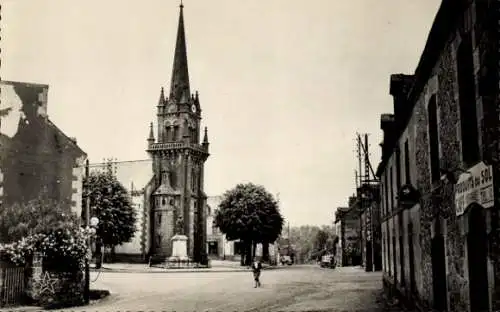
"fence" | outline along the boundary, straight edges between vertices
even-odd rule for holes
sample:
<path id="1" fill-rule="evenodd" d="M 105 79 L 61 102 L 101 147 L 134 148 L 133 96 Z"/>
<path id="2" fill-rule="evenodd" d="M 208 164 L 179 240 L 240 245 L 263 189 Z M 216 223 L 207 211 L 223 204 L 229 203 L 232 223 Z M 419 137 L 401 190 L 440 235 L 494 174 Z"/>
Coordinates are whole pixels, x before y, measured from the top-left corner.
<path id="1" fill-rule="evenodd" d="M 0 266 L 0 307 L 10 306 L 15 305 L 19 305 L 23 300 L 25 292 L 25 267 L 4 267 Z"/>

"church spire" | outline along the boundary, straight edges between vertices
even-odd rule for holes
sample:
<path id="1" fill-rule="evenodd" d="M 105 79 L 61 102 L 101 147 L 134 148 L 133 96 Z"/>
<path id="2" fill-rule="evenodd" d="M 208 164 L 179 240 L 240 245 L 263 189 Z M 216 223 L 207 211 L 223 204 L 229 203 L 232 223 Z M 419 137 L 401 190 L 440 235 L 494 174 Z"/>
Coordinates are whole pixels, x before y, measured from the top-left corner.
<path id="1" fill-rule="evenodd" d="M 204 136 L 203 143 L 208 143 L 208 134 L 207 127 L 205 127 L 204 130 Z"/>
<path id="2" fill-rule="evenodd" d="M 160 96 L 159 100 L 158 105 L 161 106 L 165 104 L 164 88 L 162 86 L 161 88 Z"/>
<path id="3" fill-rule="evenodd" d="M 187 101 L 190 97 L 189 75 L 188 73 L 187 54 L 186 43 L 184 26 L 183 9 L 183 5 L 181 0 L 180 9 L 177 36 L 172 73 L 170 89 L 170 98 L 172 98 L 179 102 L 183 100 Z"/>
<path id="4" fill-rule="evenodd" d="M 150 126 L 150 130 L 148 140 L 148 142 L 154 143 L 155 140 L 154 135 L 153 127 L 153 123 L 151 121 Z"/>

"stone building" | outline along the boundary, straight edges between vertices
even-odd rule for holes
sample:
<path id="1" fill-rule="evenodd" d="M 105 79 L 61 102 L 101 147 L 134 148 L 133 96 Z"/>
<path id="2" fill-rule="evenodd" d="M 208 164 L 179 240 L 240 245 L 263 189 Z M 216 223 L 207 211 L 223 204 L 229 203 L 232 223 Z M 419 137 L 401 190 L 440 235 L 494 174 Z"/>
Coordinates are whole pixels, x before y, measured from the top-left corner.
<path id="1" fill-rule="evenodd" d="M 434 21 L 418 65 L 413 75 L 396 74 L 391 76 L 390 91 L 394 101 L 394 114 L 381 115 L 381 127 L 384 132 L 382 147 L 382 159 L 377 171 L 380 181 L 384 285 L 409 304 L 414 304 L 422 311 L 494 311 L 500 309 L 500 287 L 498 233 L 498 209 L 494 202 L 499 190 L 498 142 L 499 132 L 498 94 L 498 4 L 493 1 L 444 1 L 441 5 Z"/>
<path id="2" fill-rule="evenodd" d="M 0 198 L 1 206 L 7 206 L 16 203 L 26 203 L 31 200 L 43 198 L 57 202 L 71 210 L 79 216 L 81 213 L 82 182 L 84 171 L 84 164 L 87 156 L 77 144 L 75 139 L 67 136 L 49 119 L 47 112 L 49 85 L 2 80 L 0 84 L 0 144 Z"/>
<path id="3" fill-rule="evenodd" d="M 359 212 L 355 206 L 355 196 L 349 197 L 349 207 L 338 207 L 335 216 L 335 224 L 337 229 L 339 229 L 339 251 L 336 255 L 337 259 L 337 265 L 342 266 L 361 265 L 361 232 Z"/>
<path id="4" fill-rule="evenodd" d="M 215 225 L 215 215 L 219 207 L 222 197 L 220 196 L 208 196 L 207 201 L 206 209 L 207 239 L 207 253 L 210 259 L 216 259 L 229 260 L 234 258 L 234 241 L 227 241 L 225 235 Z"/>
<path id="5" fill-rule="evenodd" d="M 115 261 L 120 262 L 144 262 L 148 260 L 149 248 L 151 239 L 148 234 L 150 231 L 150 223 L 149 210 L 150 204 L 149 195 L 152 191 L 153 170 L 152 169 L 152 160 L 146 159 L 147 160 L 125 161 L 105 161 L 101 163 L 94 163 L 89 166 L 90 172 L 106 172 L 109 170 L 126 189 L 136 214 L 136 223 L 135 225 L 137 230 L 131 241 L 115 247 Z"/>

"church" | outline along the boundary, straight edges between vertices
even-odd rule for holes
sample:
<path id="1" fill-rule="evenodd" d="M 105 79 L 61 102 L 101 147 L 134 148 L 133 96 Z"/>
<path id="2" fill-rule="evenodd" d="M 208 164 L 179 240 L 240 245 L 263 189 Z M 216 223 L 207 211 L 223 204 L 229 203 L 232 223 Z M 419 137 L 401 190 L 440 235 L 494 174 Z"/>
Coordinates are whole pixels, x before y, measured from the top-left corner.
<path id="1" fill-rule="evenodd" d="M 115 252 L 118 258 L 122 256 L 129 261 L 133 258 L 142 262 L 151 258 L 154 261 L 163 261 L 172 254 L 171 238 L 177 234 L 187 235 L 187 252 L 192 261 L 201 263 L 206 261 L 206 195 L 204 191 L 204 165 L 209 155 L 209 145 L 206 127 L 203 131 L 203 138 L 201 138 L 201 107 L 198 92 L 191 93 L 187 60 L 186 41 L 184 26 L 183 6 L 181 3 L 169 93 L 162 86 L 157 106 L 156 137 L 153 124 L 151 122 L 146 151 L 150 158 L 146 160 L 101 163 L 90 165 L 91 170 L 107 170 L 109 164 L 120 182 L 129 190 L 137 215 L 137 231 L 132 241 L 116 247 Z"/>

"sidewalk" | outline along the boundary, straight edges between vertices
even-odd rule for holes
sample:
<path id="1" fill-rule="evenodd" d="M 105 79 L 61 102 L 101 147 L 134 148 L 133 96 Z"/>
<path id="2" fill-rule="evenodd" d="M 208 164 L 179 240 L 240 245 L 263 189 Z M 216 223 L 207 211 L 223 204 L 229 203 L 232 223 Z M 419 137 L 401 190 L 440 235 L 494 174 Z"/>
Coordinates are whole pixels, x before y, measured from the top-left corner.
<path id="1" fill-rule="evenodd" d="M 146 264 L 116 263 L 104 263 L 100 270 L 95 269 L 92 265 L 90 269 L 93 272 L 100 272 L 133 273 L 188 273 L 211 272 L 246 272 L 250 271 L 250 268 L 245 266 L 241 266 L 239 262 L 219 260 L 211 260 L 211 268 L 162 268 L 160 264 L 152 267 L 150 267 Z M 267 270 L 278 269 L 278 266 L 270 266 L 266 264 L 263 264 L 263 270 Z"/>

